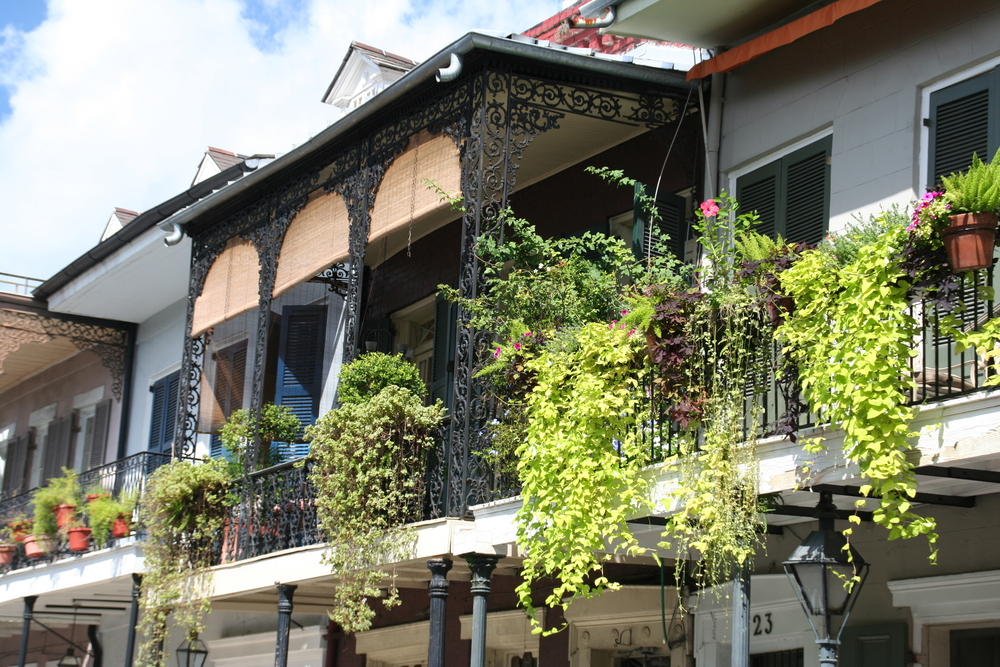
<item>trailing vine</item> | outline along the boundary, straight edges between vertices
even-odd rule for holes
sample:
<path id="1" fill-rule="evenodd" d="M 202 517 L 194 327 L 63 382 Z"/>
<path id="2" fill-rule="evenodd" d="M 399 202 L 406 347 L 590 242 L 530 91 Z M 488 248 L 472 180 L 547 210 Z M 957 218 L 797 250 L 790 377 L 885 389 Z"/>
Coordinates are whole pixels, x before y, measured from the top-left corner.
<path id="1" fill-rule="evenodd" d="M 647 506 L 648 484 L 640 474 L 649 457 L 638 439 L 637 421 L 642 420 L 645 409 L 636 371 L 644 354 L 641 337 L 617 324 L 589 323 L 575 331 L 576 348 L 547 347 L 528 365 L 536 374 L 536 386 L 526 400 L 529 413 L 527 436 L 517 451 L 523 501 L 517 517 L 519 543 L 527 547 L 522 581 L 517 589 L 520 602 L 533 618 L 532 583 L 540 578 L 553 577 L 556 583 L 544 604 L 566 608 L 574 597 L 590 598 L 606 587 L 615 588 L 603 575 L 592 578 L 611 553 L 637 554 L 643 551 L 625 521 Z"/>
<path id="2" fill-rule="evenodd" d="M 933 548 L 937 538 L 934 519 L 913 513 L 910 500 L 916 492 L 916 478 L 906 453 L 911 450 L 910 439 L 918 435 L 908 427 L 915 411 L 907 405 L 907 394 L 916 386 L 910 374 L 909 360 L 915 353 L 910 344 L 920 332 L 920 324 L 907 313 L 910 285 L 897 258 L 907 239 L 906 229 L 890 229 L 860 251 L 854 261 L 842 267 L 821 251 L 808 253 L 781 277 L 782 287 L 795 298 L 796 310 L 776 332 L 786 344 L 785 351 L 798 366 L 804 395 L 819 417 L 844 429 L 844 457 L 857 464 L 867 483 L 861 491 L 880 500 L 873 521 L 889 529 L 889 539 L 926 535 Z"/>
<path id="3" fill-rule="evenodd" d="M 408 559 L 414 534 L 403 525 L 419 519 L 423 497 L 426 452 L 433 446 L 433 434 L 446 413 L 440 401 L 425 407 L 421 395 L 401 386 L 357 380 L 366 376 L 365 369 L 381 368 L 390 378 L 419 379 L 416 368 L 399 358 L 382 355 L 370 361 L 365 354 L 342 371 L 350 376 L 351 396 L 357 399 L 327 413 L 305 432 L 312 443 L 310 455 L 315 461 L 309 480 L 316 486 L 319 523 L 329 544 L 323 559 L 339 577 L 330 618 L 348 632 L 368 630 L 375 613 L 368 601 L 380 598 L 384 564 Z M 400 603 L 393 576 L 381 604 L 388 608 Z M 374 387 L 375 394 L 363 393 L 358 387 Z M 403 366 L 411 367 L 411 374 Z"/>
<path id="4" fill-rule="evenodd" d="M 168 619 L 187 633 L 188 638 L 203 631 L 205 615 L 210 611 L 211 568 L 218 555 L 218 545 L 226 523 L 227 509 L 233 500 L 228 494 L 230 481 L 224 460 L 208 460 L 198 463 L 182 460 L 175 460 L 157 469 L 150 477 L 143 498 L 147 538 L 144 544 L 144 574 L 141 598 L 142 613 L 139 629 L 143 637 L 138 664 L 148 667 L 166 667 L 168 655 L 164 641 L 168 632 Z"/>

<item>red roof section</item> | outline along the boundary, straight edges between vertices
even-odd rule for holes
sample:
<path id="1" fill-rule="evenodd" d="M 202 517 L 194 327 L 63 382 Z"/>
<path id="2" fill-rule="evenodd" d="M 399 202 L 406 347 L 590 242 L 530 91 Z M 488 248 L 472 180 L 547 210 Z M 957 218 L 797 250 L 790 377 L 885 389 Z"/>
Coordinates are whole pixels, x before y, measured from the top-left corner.
<path id="1" fill-rule="evenodd" d="M 607 34 L 601 35 L 598 28 L 570 29 L 569 19 L 580 14 L 579 8 L 589 0 L 578 0 L 575 4 L 521 33 L 527 36 L 570 47 L 585 48 L 608 54 L 621 54 L 632 50 L 637 46 L 644 43 L 662 43 L 650 40 L 628 37 L 620 37 Z"/>

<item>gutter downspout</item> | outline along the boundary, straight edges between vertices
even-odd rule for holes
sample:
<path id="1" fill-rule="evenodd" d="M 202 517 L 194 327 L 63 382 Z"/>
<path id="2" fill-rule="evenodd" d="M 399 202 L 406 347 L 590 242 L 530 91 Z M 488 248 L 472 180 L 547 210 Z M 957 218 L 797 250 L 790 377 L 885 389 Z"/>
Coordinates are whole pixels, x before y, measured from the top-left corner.
<path id="1" fill-rule="evenodd" d="M 450 55 L 450 61 L 448 66 L 439 69 L 435 76 L 436 82 L 449 82 L 458 78 L 462 72 L 463 66 L 463 62 L 460 56 L 453 51 Z"/>
<path id="2" fill-rule="evenodd" d="M 613 7 L 607 7 L 600 17 L 592 18 L 583 18 L 582 15 L 565 20 L 570 29 L 605 28 L 612 26 L 616 20 L 616 14 Z"/>
<path id="3" fill-rule="evenodd" d="M 715 72 L 711 77 L 711 92 L 705 141 L 706 149 L 706 167 L 704 195 L 703 199 L 708 199 L 716 197 L 722 188 L 718 181 L 719 175 L 719 158 L 721 139 L 722 116 L 724 97 L 725 74 Z"/>

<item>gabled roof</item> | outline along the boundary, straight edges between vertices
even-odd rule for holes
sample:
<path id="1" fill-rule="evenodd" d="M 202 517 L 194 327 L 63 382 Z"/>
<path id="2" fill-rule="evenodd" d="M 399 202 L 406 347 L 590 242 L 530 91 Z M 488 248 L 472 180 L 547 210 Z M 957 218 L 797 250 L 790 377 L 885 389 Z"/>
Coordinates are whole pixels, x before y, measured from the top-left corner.
<path id="1" fill-rule="evenodd" d="M 348 71 L 348 64 L 353 60 L 363 59 L 378 68 L 394 72 L 405 73 L 416 67 L 418 63 L 412 60 L 353 40 L 340 66 L 323 96 L 322 101 L 329 104 L 333 103 L 332 94 L 338 83 L 342 83 Z"/>
<path id="2" fill-rule="evenodd" d="M 119 231 L 137 217 L 140 213 L 130 210 L 116 207 L 109 220 L 101 236 L 101 241 L 105 240 Z"/>
<path id="3" fill-rule="evenodd" d="M 199 183 L 210 177 L 215 175 L 245 160 L 247 156 L 237 154 L 230 151 L 209 146 L 206 150 L 197 170 L 191 185 Z"/>

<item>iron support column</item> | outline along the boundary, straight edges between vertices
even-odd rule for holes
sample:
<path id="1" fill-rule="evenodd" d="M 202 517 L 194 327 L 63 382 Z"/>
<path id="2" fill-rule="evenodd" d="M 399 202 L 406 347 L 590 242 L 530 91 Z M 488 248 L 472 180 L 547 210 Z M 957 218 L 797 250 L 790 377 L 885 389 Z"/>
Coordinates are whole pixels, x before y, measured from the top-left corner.
<path id="1" fill-rule="evenodd" d="M 293 595 L 297 585 L 277 584 L 278 596 L 278 623 L 275 659 L 275 667 L 286 667 L 287 663 L 291 617 L 293 609 Z"/>
<path id="2" fill-rule="evenodd" d="M 748 558 L 742 565 L 738 565 L 733 581 L 734 587 L 732 601 L 732 667 L 749 667 L 750 618 L 751 564 Z"/>
<path id="3" fill-rule="evenodd" d="M 445 651 L 446 607 L 449 583 L 446 578 L 453 565 L 452 561 L 445 559 L 432 559 L 427 561 L 427 566 L 432 575 L 429 585 L 430 606 L 428 660 L 427 667 L 445 667 L 444 655 Z"/>
<path id="4" fill-rule="evenodd" d="M 473 617 L 470 667 L 485 667 L 487 610 L 487 597 L 491 590 L 491 576 L 497 565 L 500 556 L 477 554 L 473 553 L 464 555 L 472 573 L 471 584 L 471 592 L 473 596 Z"/>
<path id="5" fill-rule="evenodd" d="M 134 652 L 139 613 L 139 603 L 141 588 L 142 575 L 134 573 L 132 575 L 133 585 L 131 594 L 132 598 L 129 627 L 127 641 L 124 667 L 132 667 L 134 659 Z"/>
<path id="6" fill-rule="evenodd" d="M 38 596 L 29 596 L 24 598 L 24 604 L 23 619 L 24 619 L 20 649 L 18 667 L 25 667 L 27 656 L 29 636 L 33 617 L 33 611 L 34 605 Z"/>

